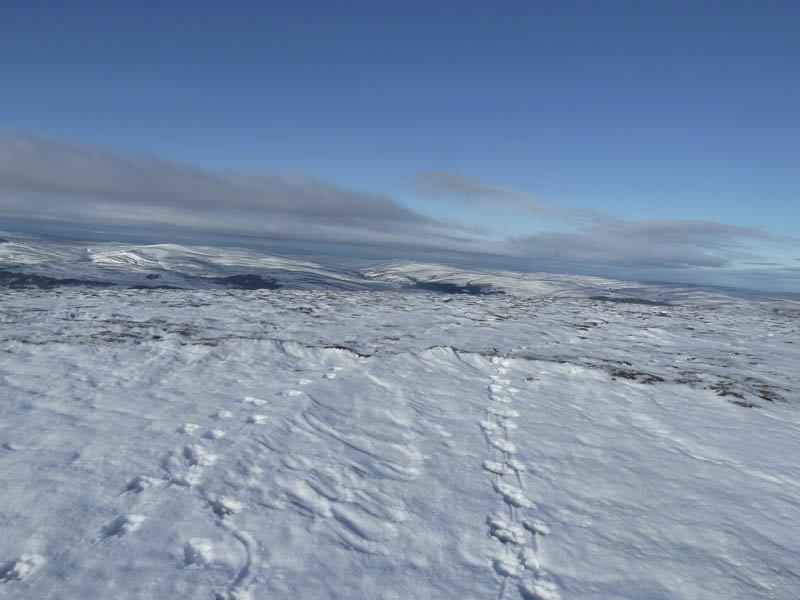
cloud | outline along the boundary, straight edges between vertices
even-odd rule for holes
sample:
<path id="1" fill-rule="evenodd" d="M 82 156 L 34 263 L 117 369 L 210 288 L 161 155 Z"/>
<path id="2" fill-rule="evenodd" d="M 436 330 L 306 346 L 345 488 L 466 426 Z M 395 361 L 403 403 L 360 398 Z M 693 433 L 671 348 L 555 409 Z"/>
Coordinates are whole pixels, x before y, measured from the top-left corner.
<path id="1" fill-rule="evenodd" d="M 494 211 L 521 212 L 532 213 L 543 217 L 554 218 L 570 221 L 603 221 L 609 217 L 604 213 L 589 209 L 577 209 L 557 206 L 536 195 L 511 188 L 492 184 L 461 174 L 438 170 L 427 170 L 418 173 L 412 183 L 412 189 L 419 195 L 431 197 L 456 197 L 471 205 L 479 205 L 483 208 Z"/>
<path id="2" fill-rule="evenodd" d="M 706 220 L 672 220 L 654 219 L 638 221 L 627 221 L 601 211 L 555 206 L 536 196 L 514 189 L 492 184 L 460 174 L 443 171 L 424 171 L 417 174 L 413 186 L 418 193 L 429 196 L 459 196 L 469 203 L 482 202 L 489 209 L 531 212 L 542 217 L 559 219 L 578 231 L 547 231 L 512 240 L 513 252 L 546 265 L 595 265 L 668 268 L 707 267 L 722 268 L 739 259 L 758 258 L 748 248 L 748 243 L 755 241 L 778 241 L 772 236 L 755 228 L 733 226 Z"/>
<path id="3" fill-rule="evenodd" d="M 517 242 L 530 256 L 543 261 L 578 264 L 643 266 L 676 268 L 683 267 L 726 267 L 735 259 L 754 257 L 745 242 L 752 240 L 771 240 L 769 235 L 754 228 L 732 226 L 709 221 L 689 220 L 663 220 L 625 221 L 609 217 L 605 222 L 585 227 L 581 231 L 572 233 L 546 232 L 520 238 Z"/>
<path id="4" fill-rule="evenodd" d="M 480 230 L 425 216 L 402 205 L 386 195 L 342 188 L 328 181 L 303 173 L 243 172 L 211 170 L 151 155 L 123 156 L 98 146 L 29 135 L 0 135 L 0 214 L 7 217 L 124 226 L 153 227 L 235 234 L 261 235 L 277 239 L 294 239 L 353 244 L 374 244 L 429 247 L 466 251 L 479 250 L 482 242 L 475 236 Z"/>
<path id="5" fill-rule="evenodd" d="M 437 170 L 428 170 L 417 173 L 413 184 L 414 190 L 423 195 L 451 195 L 462 196 L 468 200 L 478 197 L 500 198 L 504 199 L 513 198 L 527 198 L 526 194 L 514 189 L 490 184 L 475 178 L 456 173 Z"/>
<path id="6" fill-rule="evenodd" d="M 265 172 L 243 173 L 207 170 L 175 161 L 168 161 L 149 155 L 122 157 L 98 146 L 73 144 L 65 141 L 31 136 L 6 136 L 0 136 L 0 182 L 5 190 L 15 190 L 43 194 L 57 194 L 61 197 L 93 199 L 111 203 L 123 203 L 178 208 L 223 208 L 320 217 L 341 220 L 369 220 L 432 224 L 433 220 L 401 206 L 386 196 L 342 189 L 329 182 L 303 174 L 288 176 Z"/>
<path id="7" fill-rule="evenodd" d="M 456 173 L 437 170 L 428 170 L 417 173 L 412 185 L 414 191 L 423 196 L 453 196 L 461 198 L 467 203 L 481 202 L 490 208 L 506 210 L 528 210 L 547 215 L 555 214 L 559 211 L 535 196 L 515 189 L 487 183 L 475 178 Z"/>

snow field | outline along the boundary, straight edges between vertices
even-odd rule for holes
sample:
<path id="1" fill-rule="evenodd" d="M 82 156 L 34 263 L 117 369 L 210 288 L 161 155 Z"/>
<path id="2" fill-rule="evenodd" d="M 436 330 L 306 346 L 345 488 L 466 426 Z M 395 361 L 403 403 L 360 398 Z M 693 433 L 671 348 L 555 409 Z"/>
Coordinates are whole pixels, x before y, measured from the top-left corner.
<path id="1" fill-rule="evenodd" d="M 0 431 L 3 534 L 0 538 L 0 592 L 11 598 L 215 598 L 307 597 L 576 598 L 792 598 L 799 582 L 795 567 L 800 545 L 789 524 L 800 521 L 797 410 L 781 404 L 762 410 L 741 408 L 708 390 L 614 379 L 604 371 L 575 365 L 464 353 L 445 347 L 370 358 L 336 348 L 309 348 L 294 343 L 239 340 L 212 345 L 175 343 L 7 345 L 1 363 L 6 413 Z"/>

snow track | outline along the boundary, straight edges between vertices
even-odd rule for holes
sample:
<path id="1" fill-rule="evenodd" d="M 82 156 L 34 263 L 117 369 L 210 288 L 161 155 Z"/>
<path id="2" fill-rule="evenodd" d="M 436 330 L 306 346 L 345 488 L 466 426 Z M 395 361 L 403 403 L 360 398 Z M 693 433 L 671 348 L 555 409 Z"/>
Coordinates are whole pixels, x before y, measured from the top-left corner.
<path id="1" fill-rule="evenodd" d="M 502 578 L 499 594 L 500 599 L 504 598 L 508 582 L 514 580 L 523 599 L 556 600 L 560 598 L 556 584 L 551 581 L 541 565 L 540 554 L 540 537 L 550 532 L 545 524 L 532 516 L 537 506 L 527 498 L 523 476 L 525 465 L 513 456 L 518 452 L 510 438 L 510 432 L 517 428 L 515 420 L 520 414 L 512 408 L 496 408 L 497 404 L 510 405 L 514 394 L 521 391 L 510 386 L 511 381 L 505 378 L 509 361 L 494 357 L 491 361 L 494 367 L 488 390 L 489 403 L 485 412 L 485 419 L 480 425 L 491 451 L 491 458 L 483 461 L 483 468 L 492 474 L 493 489 L 507 506 L 508 516 L 498 513 L 490 514 L 486 519 L 490 536 L 500 544 L 492 560 L 492 565 L 498 576 Z M 516 484 L 507 481 L 513 474 Z"/>

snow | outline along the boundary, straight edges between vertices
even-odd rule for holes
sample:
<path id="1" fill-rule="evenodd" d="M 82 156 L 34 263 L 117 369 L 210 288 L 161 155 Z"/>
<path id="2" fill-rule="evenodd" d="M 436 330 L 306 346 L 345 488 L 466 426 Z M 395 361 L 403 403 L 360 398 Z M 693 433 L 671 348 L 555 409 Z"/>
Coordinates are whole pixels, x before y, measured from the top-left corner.
<path id="1" fill-rule="evenodd" d="M 0 289 L 0 596 L 11 598 L 459 598 L 554 599 L 647 598 L 794 599 L 800 586 L 800 465 L 800 414 L 797 409 L 800 326 L 797 300 L 728 291 L 538 274 L 495 273 L 415 263 L 334 264 L 210 248 L 113 246 L 101 249 L 4 235 L 6 267 L 53 277 L 104 278 L 114 286 Z M 156 259 L 165 278 L 183 282 L 239 270 L 277 277 L 284 289 L 248 291 L 215 288 L 202 282 L 189 290 L 126 290 Z M 506 294 L 432 294 L 402 287 L 417 281 L 488 284 Z M 659 304 L 597 300 L 598 296 L 645 300 Z"/>

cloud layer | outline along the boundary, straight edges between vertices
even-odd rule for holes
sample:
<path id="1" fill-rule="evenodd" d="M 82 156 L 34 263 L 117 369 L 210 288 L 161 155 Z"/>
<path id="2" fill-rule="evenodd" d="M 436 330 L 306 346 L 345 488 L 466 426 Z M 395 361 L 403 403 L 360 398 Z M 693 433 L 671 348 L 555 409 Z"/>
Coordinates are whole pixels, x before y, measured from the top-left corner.
<path id="1" fill-rule="evenodd" d="M 432 197 L 455 197 L 470 205 L 476 205 L 489 211 L 530 213 L 544 217 L 555 218 L 570 222 L 587 221 L 603 221 L 610 218 L 608 214 L 589 209 L 559 207 L 533 194 L 510 188 L 487 183 L 475 178 L 456 173 L 437 170 L 426 170 L 417 174 L 411 186 L 420 195 Z"/>
<path id="2" fill-rule="evenodd" d="M 29 136 L 1 136 L 0 141 L 0 181 L 5 191 L 17 191 L 63 198 L 65 203 L 70 199 L 93 200 L 113 204 L 143 205 L 176 209 L 231 209 L 349 221 L 390 221 L 432 225 L 433 220 L 413 212 L 384 196 L 342 189 L 328 182 L 302 174 L 288 177 L 266 172 L 250 173 L 216 172 L 173 161 L 168 161 L 152 156 L 121 157 L 97 146 L 82 146 L 63 141 Z"/>
<path id="3" fill-rule="evenodd" d="M 289 175 L 267 172 L 214 171 L 149 155 L 121 156 L 98 146 L 74 144 L 63 140 L 24 135 L 0 135 L 0 213 L 9 217 L 115 225 L 147 226 L 237 234 L 260 235 L 281 239 L 296 239 L 355 244 L 389 244 L 427 246 L 466 250 L 475 240 L 469 228 L 456 226 L 412 211 L 385 195 L 345 189 L 327 181 L 302 173 Z"/>
<path id="4" fill-rule="evenodd" d="M 405 249 L 492 255 L 492 264 L 505 255 L 519 267 L 617 273 L 626 269 L 641 278 L 653 273 L 723 269 L 739 261 L 742 265 L 766 262 L 751 246 L 781 242 L 759 229 L 698 220 L 625 220 L 603 212 L 560 207 L 527 193 L 447 171 L 424 171 L 417 174 L 412 187 L 421 197 L 452 196 L 483 210 L 523 213 L 546 222 L 559 222 L 560 228 L 539 231 L 519 238 L 491 241 L 482 229 L 436 219 L 410 209 L 386 195 L 342 188 L 330 182 L 303 173 L 241 172 L 211 170 L 149 155 L 123 156 L 97 146 L 37 136 L 0 134 L 0 216 L 8 218 L 140 228 L 227 235 L 241 234 L 276 240 L 396 248 L 400 256 Z M 787 269 L 773 270 L 786 278 Z"/>
<path id="5" fill-rule="evenodd" d="M 573 231 L 554 230 L 540 232 L 510 241 L 515 252 L 545 265 L 587 265 L 638 268 L 682 268 L 727 267 L 732 261 L 758 258 L 747 246 L 752 242 L 773 242 L 778 240 L 756 228 L 732 226 L 710 221 L 656 219 L 637 221 L 628 221 L 600 211 L 555 206 L 543 199 L 515 189 L 490 184 L 468 176 L 442 171 L 422 171 L 416 177 L 412 186 L 420 195 L 457 197 L 470 204 L 480 203 L 487 210 L 533 213 L 540 216 L 559 220 Z"/>
<path id="6" fill-rule="evenodd" d="M 530 255 L 541 260 L 585 264 L 625 265 L 636 267 L 725 267 L 733 260 L 753 257 L 745 242 L 752 240 L 771 240 L 770 235 L 753 228 L 731 226 L 709 221 L 687 220 L 650 220 L 631 222 L 608 217 L 600 223 L 595 223 L 575 233 L 549 232 L 524 237 L 517 242 L 525 247 Z"/>
<path id="7" fill-rule="evenodd" d="M 456 173 L 437 170 L 428 170 L 417 173 L 411 187 L 419 194 L 425 196 L 453 196 L 461 198 L 467 204 L 479 203 L 486 208 L 494 210 L 517 210 L 528 211 L 547 216 L 552 216 L 558 214 L 559 210 L 534 196 L 514 189 L 487 183 L 475 178 Z"/>

